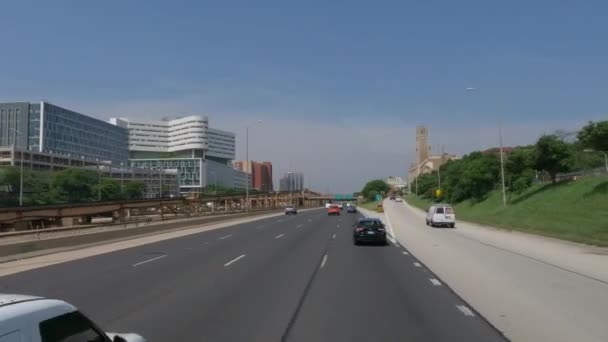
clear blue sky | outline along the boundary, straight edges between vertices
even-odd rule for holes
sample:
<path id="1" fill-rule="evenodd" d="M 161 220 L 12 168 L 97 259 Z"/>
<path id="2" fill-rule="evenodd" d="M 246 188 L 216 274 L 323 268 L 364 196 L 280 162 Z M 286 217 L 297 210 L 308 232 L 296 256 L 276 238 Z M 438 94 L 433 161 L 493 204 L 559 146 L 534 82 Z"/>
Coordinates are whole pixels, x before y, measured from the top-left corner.
<path id="1" fill-rule="evenodd" d="M 413 127 L 420 124 L 430 125 L 432 141 L 460 154 L 494 144 L 492 135 L 474 132 L 492 130 L 499 115 L 503 119 L 507 144 L 531 143 L 539 134 L 558 128 L 575 129 L 588 120 L 608 119 L 608 40 L 608 2 L 602 1 L 279 1 L 15 1 L 3 2 L 0 36 L 0 101 L 45 99 L 94 116 L 159 116 L 194 113 L 207 113 L 212 123 L 241 135 L 245 121 L 263 118 L 268 124 L 259 127 L 252 157 L 274 161 L 284 170 L 290 161 L 309 175 L 308 179 L 323 190 L 334 183 L 337 191 L 356 190 L 367 177 L 405 174 L 405 169 L 413 157 Z M 314 132 L 295 139 L 299 142 L 318 139 L 327 141 L 335 136 L 355 137 L 360 142 L 325 150 L 324 159 L 318 159 L 329 171 L 309 167 L 315 159 L 297 144 L 288 144 L 302 123 Z M 376 166 L 348 176 L 335 176 L 346 162 L 353 167 L 367 153 Z M 271 137 L 272 130 L 287 130 L 281 151 Z M 314 129 L 334 125 L 336 129 L 320 136 Z M 336 157 L 334 153 L 347 152 L 352 145 L 351 155 Z M 465 87 L 479 88 L 474 92 L 464 92 Z M 382 146 L 369 148 L 370 141 Z"/>

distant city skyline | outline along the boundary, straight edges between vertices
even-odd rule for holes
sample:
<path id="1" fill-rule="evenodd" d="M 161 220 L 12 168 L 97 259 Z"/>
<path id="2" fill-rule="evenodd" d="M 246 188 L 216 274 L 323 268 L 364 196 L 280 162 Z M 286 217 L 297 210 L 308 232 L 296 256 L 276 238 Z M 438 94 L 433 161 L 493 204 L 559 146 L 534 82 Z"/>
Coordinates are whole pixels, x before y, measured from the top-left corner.
<path id="1" fill-rule="evenodd" d="M 497 125 L 502 120 L 505 147 L 533 143 L 540 135 L 560 129 L 574 132 L 589 121 L 608 117 L 606 90 L 608 46 L 604 44 L 608 23 L 604 18 L 608 3 L 595 2 L 593 6 L 575 6 L 565 0 L 548 3 L 517 0 L 499 5 L 479 0 L 431 2 L 359 2 L 345 4 L 314 0 L 300 6 L 272 0 L 264 7 L 246 1 L 224 2 L 145 3 L 110 0 L 102 2 L 60 6 L 54 2 L 37 2 L 35 12 L 27 2 L 9 2 L 3 5 L 3 26 L 19 28 L 0 31 L 0 40 L 15 53 L 4 54 L 0 66 L 0 102 L 47 100 L 104 120 L 114 117 L 154 120 L 167 116 L 209 115 L 217 128 L 236 133 L 236 159 L 245 159 L 245 123 L 264 120 L 250 131 L 250 160 L 272 160 L 276 170 L 286 171 L 291 160 L 306 174 L 308 186 L 320 190 L 330 186 L 333 192 L 346 193 L 360 190 L 367 180 L 392 175 L 405 175 L 410 163 L 415 162 L 415 126 L 426 125 L 433 133 L 433 143 L 459 155 L 498 146 Z M 27 13 L 27 26 L 17 13 Z"/>

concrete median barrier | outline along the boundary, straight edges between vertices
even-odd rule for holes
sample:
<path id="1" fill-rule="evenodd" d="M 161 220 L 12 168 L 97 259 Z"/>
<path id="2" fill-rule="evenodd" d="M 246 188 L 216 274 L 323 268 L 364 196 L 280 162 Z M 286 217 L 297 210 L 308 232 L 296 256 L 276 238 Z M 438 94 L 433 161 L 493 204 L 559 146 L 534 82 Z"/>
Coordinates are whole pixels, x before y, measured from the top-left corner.
<path id="1" fill-rule="evenodd" d="M 80 246 L 87 246 L 105 243 L 118 240 L 134 238 L 164 232 L 191 228 L 194 226 L 203 225 L 242 218 L 281 212 L 283 210 L 277 209 L 271 210 L 262 210 L 251 212 L 238 213 L 227 215 L 203 217 L 204 218 L 194 218 L 190 220 L 180 220 L 177 222 L 161 222 L 157 224 L 152 224 L 129 228 L 118 228 L 109 230 L 92 232 L 87 232 L 83 230 L 82 234 L 57 237 L 43 239 L 18 242 L 0 245 L 0 259 L 11 260 L 11 256 L 17 256 L 39 252 L 51 251 L 61 249 L 77 248 Z"/>

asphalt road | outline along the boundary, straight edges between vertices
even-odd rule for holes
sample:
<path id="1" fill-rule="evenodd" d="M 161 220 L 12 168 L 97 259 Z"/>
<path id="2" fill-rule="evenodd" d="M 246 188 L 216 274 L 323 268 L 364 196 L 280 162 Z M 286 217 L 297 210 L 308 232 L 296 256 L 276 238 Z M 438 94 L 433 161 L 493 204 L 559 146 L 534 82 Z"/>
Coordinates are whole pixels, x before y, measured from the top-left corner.
<path id="1" fill-rule="evenodd" d="M 350 214 L 328 217 L 324 210 L 312 210 L 295 216 L 270 218 L 118 251 L 11 275 L 0 278 L 0 291 L 33 294 L 63 299 L 77 306 L 108 331 L 141 333 L 151 341 L 488 341 L 504 341 L 502 335 L 491 326 L 400 245 L 380 246 L 353 246 L 352 241 L 352 226 L 359 215 Z"/>

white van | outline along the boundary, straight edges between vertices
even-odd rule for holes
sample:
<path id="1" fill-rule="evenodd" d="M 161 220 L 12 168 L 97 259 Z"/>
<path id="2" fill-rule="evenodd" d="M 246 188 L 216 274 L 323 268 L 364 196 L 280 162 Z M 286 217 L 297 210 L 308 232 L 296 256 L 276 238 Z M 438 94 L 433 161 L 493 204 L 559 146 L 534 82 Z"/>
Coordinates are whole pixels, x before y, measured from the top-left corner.
<path id="1" fill-rule="evenodd" d="M 25 342 L 60 341 L 85 341 L 108 342 L 146 342 L 144 338 L 135 334 L 120 334 L 104 332 L 73 306 L 63 301 L 30 296 L 6 294 L 0 294 L 0 342 Z"/>
<path id="2" fill-rule="evenodd" d="M 435 204 L 429 208 L 426 217 L 426 224 L 432 227 L 439 226 L 445 226 L 453 228 L 455 225 L 455 213 L 453 207 L 447 204 Z"/>

